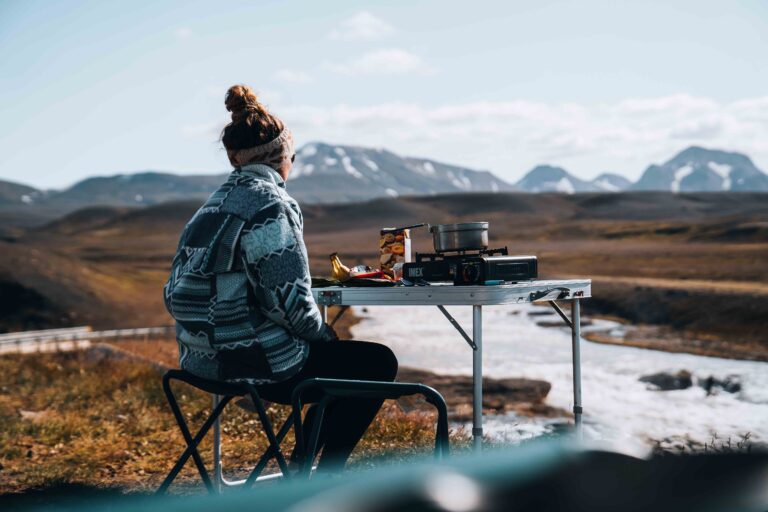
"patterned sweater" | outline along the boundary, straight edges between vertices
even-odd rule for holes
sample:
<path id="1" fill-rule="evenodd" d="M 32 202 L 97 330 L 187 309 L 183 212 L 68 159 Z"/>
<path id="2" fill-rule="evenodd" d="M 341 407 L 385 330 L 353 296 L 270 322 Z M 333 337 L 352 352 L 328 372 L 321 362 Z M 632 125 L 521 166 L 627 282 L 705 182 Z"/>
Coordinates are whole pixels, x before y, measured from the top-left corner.
<path id="1" fill-rule="evenodd" d="M 333 332 L 323 321 L 312 296 L 307 252 L 303 240 L 303 218 L 298 205 L 287 193 L 282 179 L 271 167 L 257 164 L 238 168 L 195 214 L 183 231 L 164 292 L 166 307 L 175 320 L 181 368 L 201 377 L 218 380 L 245 380 L 256 383 L 277 382 L 288 378 L 300 370 L 308 355 L 309 342 L 333 339 Z"/>

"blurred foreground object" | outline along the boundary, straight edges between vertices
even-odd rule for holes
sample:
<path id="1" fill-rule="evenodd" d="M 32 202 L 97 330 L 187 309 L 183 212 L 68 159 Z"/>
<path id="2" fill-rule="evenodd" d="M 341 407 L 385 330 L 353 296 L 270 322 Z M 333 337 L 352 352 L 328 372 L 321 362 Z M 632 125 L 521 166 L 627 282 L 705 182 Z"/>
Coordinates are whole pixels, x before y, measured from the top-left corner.
<path id="1" fill-rule="evenodd" d="M 600 511 L 604 510 L 641 511 L 764 511 L 768 509 L 768 453 L 664 455 L 644 460 L 613 452 L 580 449 L 563 441 L 532 442 L 517 448 L 461 457 L 454 457 L 444 462 L 400 467 L 384 467 L 370 472 L 346 473 L 340 478 L 317 477 L 307 481 L 257 487 L 245 492 L 235 492 L 221 496 L 164 497 L 159 499 L 126 497 L 122 502 L 111 500 L 91 509 L 161 511 L 243 511 L 248 510 L 312 512 L 477 511 Z M 85 510 L 81 505 L 52 506 L 50 510 Z"/>

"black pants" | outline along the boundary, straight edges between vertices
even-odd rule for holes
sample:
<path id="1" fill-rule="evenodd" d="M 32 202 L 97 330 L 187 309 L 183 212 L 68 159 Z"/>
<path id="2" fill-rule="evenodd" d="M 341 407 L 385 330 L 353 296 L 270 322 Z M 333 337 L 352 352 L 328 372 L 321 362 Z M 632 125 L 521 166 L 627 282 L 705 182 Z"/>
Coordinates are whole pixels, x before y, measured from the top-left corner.
<path id="1" fill-rule="evenodd" d="M 289 405 L 294 388 L 307 378 L 328 378 L 381 381 L 392 382 L 396 378 L 398 366 L 397 358 L 388 347 L 375 343 L 359 341 L 332 341 L 311 343 L 308 358 L 303 368 L 291 378 L 282 382 L 258 387 L 261 397 L 269 401 Z M 335 471 L 343 468 L 352 451 L 375 417 L 384 401 L 379 399 L 348 398 L 339 400 L 329 405 L 325 412 L 318 447 L 324 447 L 318 465 L 318 471 Z M 307 413 L 303 426 L 306 441 L 316 416 L 313 406 Z M 309 389 L 302 399 L 303 403 L 318 402 L 322 397 L 319 392 Z"/>

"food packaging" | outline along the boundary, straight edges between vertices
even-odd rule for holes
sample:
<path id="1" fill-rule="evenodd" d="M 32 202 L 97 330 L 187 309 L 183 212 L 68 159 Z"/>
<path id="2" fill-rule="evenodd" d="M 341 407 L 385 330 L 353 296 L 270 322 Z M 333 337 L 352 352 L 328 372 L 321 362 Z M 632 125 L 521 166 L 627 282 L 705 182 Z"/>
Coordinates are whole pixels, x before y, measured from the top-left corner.
<path id="1" fill-rule="evenodd" d="M 379 249 L 379 264 L 382 271 L 393 278 L 393 266 L 397 263 L 411 262 L 411 242 L 409 229 L 405 229 L 383 228 L 380 232 Z"/>
<path id="2" fill-rule="evenodd" d="M 365 278 L 366 279 L 375 279 L 388 278 L 381 270 L 377 269 L 372 269 L 371 267 L 363 265 L 359 265 L 354 267 L 350 270 L 350 277 L 353 279 Z"/>

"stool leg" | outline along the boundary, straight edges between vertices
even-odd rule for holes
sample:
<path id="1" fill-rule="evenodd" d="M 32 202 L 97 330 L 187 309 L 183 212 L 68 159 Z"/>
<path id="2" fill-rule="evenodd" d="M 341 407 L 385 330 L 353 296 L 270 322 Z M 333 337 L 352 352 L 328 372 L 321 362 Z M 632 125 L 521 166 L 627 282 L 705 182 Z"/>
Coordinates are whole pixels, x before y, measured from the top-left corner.
<path id="1" fill-rule="evenodd" d="M 176 477 L 190 456 L 192 456 L 203 481 L 209 493 L 214 494 L 216 493 L 201 457 L 197 449 L 197 447 L 215 421 L 220 415 L 226 405 L 232 398 L 231 396 L 225 397 L 212 412 L 198 432 L 193 438 L 187 426 L 177 402 L 170 388 L 169 379 L 163 378 L 163 387 L 167 398 L 177 423 L 187 444 L 187 447 L 178 460 L 156 493 L 159 494 L 164 493 Z"/>
<path id="2" fill-rule="evenodd" d="M 297 462 L 301 472 L 306 456 L 304 448 L 304 437 L 301 413 L 302 406 L 299 394 L 294 391 L 292 410 L 295 444 L 295 451 L 298 456 Z"/>
<path id="3" fill-rule="evenodd" d="M 285 459 L 280 450 L 279 443 L 275 435 L 272 424 L 267 415 L 262 402 L 257 392 L 253 386 L 249 384 L 247 387 L 257 410 L 261 422 L 263 426 L 268 439 L 269 445 L 268 450 L 272 450 L 282 473 L 286 479 L 290 479 L 290 473 Z"/>
<path id="4" fill-rule="evenodd" d="M 214 423 L 212 427 L 213 433 L 213 482 L 215 490 L 219 493 L 223 490 L 223 471 L 221 457 L 221 445 L 222 441 L 221 436 L 221 420 L 219 417 Z M 221 400 L 221 396 L 217 394 L 212 394 L 212 410 L 216 407 Z"/>
<path id="5" fill-rule="evenodd" d="M 432 390 L 426 389 L 420 392 L 426 399 L 430 403 L 437 409 L 438 417 L 436 428 L 435 449 L 435 458 L 440 459 L 449 454 L 449 438 L 448 421 L 447 406 L 442 396 Z"/>
<path id="6" fill-rule="evenodd" d="M 447 409 L 444 401 L 436 405 L 438 412 L 438 420 L 436 430 L 436 456 L 439 448 L 439 454 L 438 458 L 443 458 L 449 455 L 449 433 L 448 426 Z"/>
<path id="7" fill-rule="evenodd" d="M 177 416 L 177 421 L 188 446 L 181 456 L 161 487 L 158 491 L 158 494 L 164 492 L 179 472 L 191 455 L 200 473 L 201 478 L 210 494 L 217 494 L 213 485 L 197 448 L 200 443 L 232 397 L 225 397 L 219 405 L 212 413 L 205 422 L 193 439 L 179 412 L 179 416 Z"/>
<path id="8" fill-rule="evenodd" d="M 316 406 L 315 416 L 312 429 L 310 433 L 305 452 L 302 465 L 300 469 L 300 473 L 308 477 L 310 476 L 313 463 L 318 451 L 318 443 L 325 411 L 328 405 L 331 401 L 330 397 L 326 396 Z"/>
<path id="9" fill-rule="evenodd" d="M 246 488 L 252 485 L 260 475 L 266 466 L 271 457 L 275 456 L 274 452 L 271 446 L 270 446 L 260 459 L 248 477 L 244 485 Z M 281 443 L 293 425 L 293 415 L 291 414 L 283 424 L 276 437 L 278 444 Z"/>

